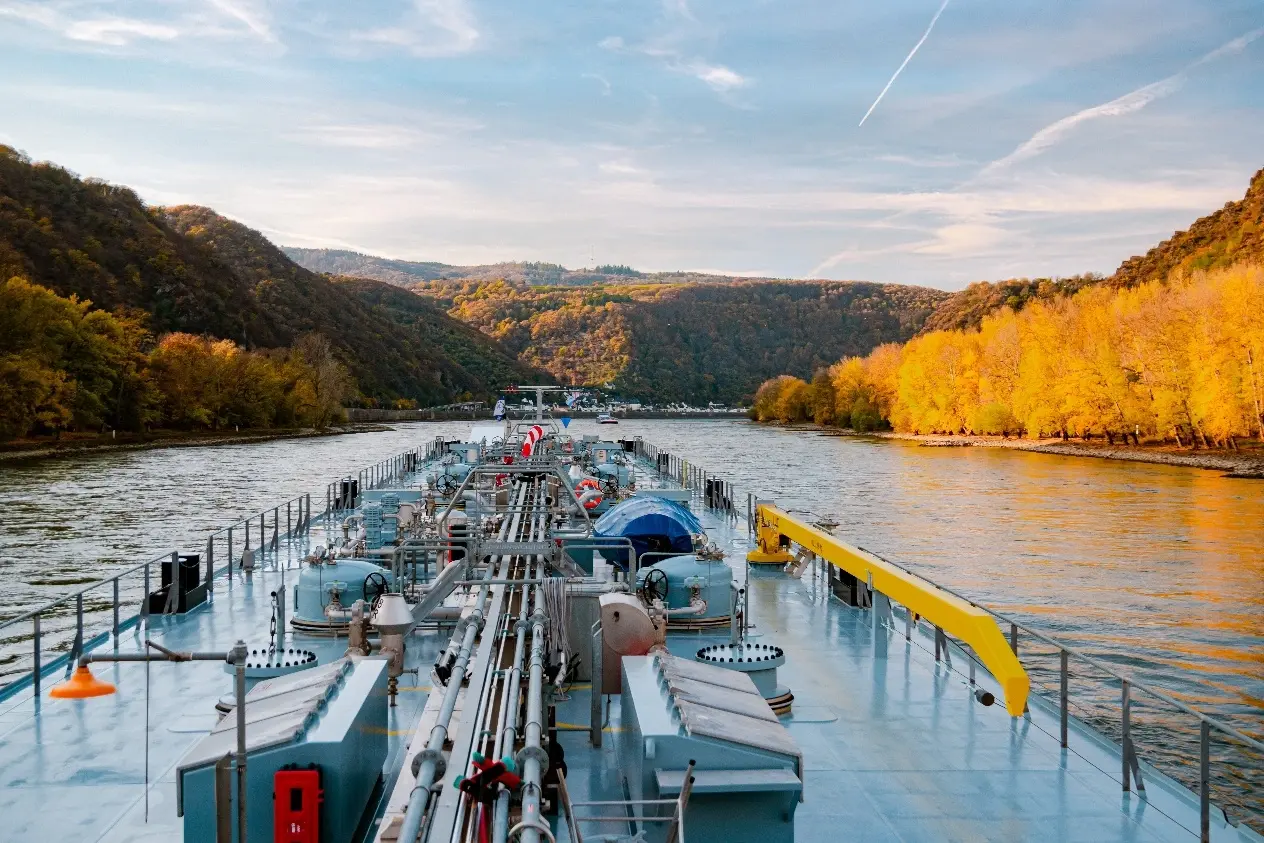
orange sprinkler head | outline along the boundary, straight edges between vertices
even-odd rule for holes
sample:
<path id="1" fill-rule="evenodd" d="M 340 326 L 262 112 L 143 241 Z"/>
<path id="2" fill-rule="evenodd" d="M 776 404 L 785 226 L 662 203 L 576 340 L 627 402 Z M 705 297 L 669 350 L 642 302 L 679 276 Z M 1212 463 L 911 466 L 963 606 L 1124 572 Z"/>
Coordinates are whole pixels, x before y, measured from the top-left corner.
<path id="1" fill-rule="evenodd" d="M 80 699 L 115 694 L 116 686 L 97 680 L 86 665 L 80 665 L 70 679 L 53 687 L 50 692 L 50 697 L 62 699 Z"/>

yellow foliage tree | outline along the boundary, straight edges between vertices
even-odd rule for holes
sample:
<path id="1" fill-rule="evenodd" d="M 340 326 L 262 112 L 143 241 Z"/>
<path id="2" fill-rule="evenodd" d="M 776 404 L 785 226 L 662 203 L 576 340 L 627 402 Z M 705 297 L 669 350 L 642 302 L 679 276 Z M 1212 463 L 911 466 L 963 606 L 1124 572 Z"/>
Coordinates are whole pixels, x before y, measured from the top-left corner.
<path id="1" fill-rule="evenodd" d="M 1035 301 L 1017 314 L 1007 307 L 985 318 L 977 331 L 931 331 L 904 345 L 881 345 L 865 358 L 847 358 L 818 374 L 811 387 L 787 375 L 765 382 L 757 395 L 755 417 L 787 421 L 816 415 L 817 420 L 866 431 L 887 423 L 900 431 L 918 433 L 974 433 L 1121 438 L 1170 437 L 1181 444 L 1236 447 L 1236 438 L 1256 435 L 1264 439 L 1264 269 L 1248 264 L 1117 290 L 1093 285 L 1068 298 Z M 820 403 L 832 392 L 833 406 L 828 412 Z"/>

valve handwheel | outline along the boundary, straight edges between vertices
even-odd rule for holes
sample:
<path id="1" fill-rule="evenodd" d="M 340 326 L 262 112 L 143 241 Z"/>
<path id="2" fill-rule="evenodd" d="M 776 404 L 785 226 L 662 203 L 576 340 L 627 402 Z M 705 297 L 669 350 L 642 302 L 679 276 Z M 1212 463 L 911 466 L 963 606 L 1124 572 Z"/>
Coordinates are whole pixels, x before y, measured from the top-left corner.
<path id="1" fill-rule="evenodd" d="M 666 606 L 669 589 L 668 577 L 663 570 L 656 568 L 650 568 L 640 586 L 640 596 L 645 603 L 651 604 L 656 600 L 661 600 Z"/>
<path id="2" fill-rule="evenodd" d="M 389 591 L 389 585 L 384 575 L 379 572 L 371 572 L 364 578 L 363 589 L 363 593 L 365 601 L 370 604 L 371 609 L 375 608 L 383 595 Z M 370 600 L 370 594 L 374 595 Z"/>

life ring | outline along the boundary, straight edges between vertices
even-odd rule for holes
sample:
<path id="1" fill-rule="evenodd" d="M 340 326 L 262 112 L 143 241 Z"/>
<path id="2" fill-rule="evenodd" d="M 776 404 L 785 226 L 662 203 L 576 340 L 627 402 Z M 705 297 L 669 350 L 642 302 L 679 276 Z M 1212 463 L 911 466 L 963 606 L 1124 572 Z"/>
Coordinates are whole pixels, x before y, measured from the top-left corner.
<path id="1" fill-rule="evenodd" d="M 601 487 L 598 481 L 591 477 L 587 477 L 578 482 L 575 488 L 575 494 L 577 499 L 583 498 L 587 490 L 596 490 L 599 494 L 584 501 L 583 506 L 589 510 L 593 509 L 602 502 Z"/>

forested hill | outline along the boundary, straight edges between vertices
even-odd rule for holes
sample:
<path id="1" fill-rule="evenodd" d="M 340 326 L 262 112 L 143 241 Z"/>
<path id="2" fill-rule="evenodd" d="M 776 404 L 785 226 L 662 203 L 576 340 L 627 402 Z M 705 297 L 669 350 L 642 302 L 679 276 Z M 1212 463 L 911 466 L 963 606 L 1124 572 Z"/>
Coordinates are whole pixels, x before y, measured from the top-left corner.
<path id="1" fill-rule="evenodd" d="M 517 361 L 493 340 L 469 331 L 436 308 L 406 324 L 362 295 L 383 284 L 346 286 L 299 266 L 259 233 L 200 206 L 183 206 L 164 209 L 165 217 L 176 231 L 212 252 L 255 290 L 260 307 L 298 334 L 315 331 L 325 334 L 346 354 L 350 370 L 367 395 L 412 398 L 424 404 L 440 403 L 468 393 L 487 397 L 506 384 L 534 378 L 537 374 Z M 450 340 L 446 343 L 435 342 L 435 333 L 443 333 Z M 423 300 L 415 317 L 427 309 Z M 492 372 L 505 379 L 495 381 Z"/>
<path id="2" fill-rule="evenodd" d="M 1111 286 L 1118 288 L 1132 287 L 1153 280 L 1164 280 L 1176 271 L 1193 271 L 1225 268 L 1241 263 L 1264 264 L 1264 168 L 1254 175 L 1243 200 L 1228 203 L 1221 209 L 1196 221 L 1186 230 L 1178 232 L 1143 255 L 1127 259 L 1108 280 Z"/>
<path id="3" fill-rule="evenodd" d="M 543 262 L 507 262 L 494 264 L 462 266 L 439 263 L 396 260 L 342 250 L 283 247 L 286 254 L 297 263 L 311 270 L 326 274 L 374 279 L 409 288 L 422 281 L 448 280 L 482 282 L 503 280 L 513 284 L 576 286 L 628 284 L 728 283 L 755 280 L 771 280 L 683 271 L 645 272 L 624 265 L 600 265 L 592 268 L 570 269 L 558 264 Z"/>
<path id="4" fill-rule="evenodd" d="M 63 295 L 75 295 L 107 310 L 125 308 L 146 311 L 153 332 L 181 331 L 230 339 L 251 349 L 290 346 L 307 333 L 319 332 L 328 337 L 364 395 L 376 399 L 412 398 L 423 403 L 441 403 L 469 394 L 491 396 L 503 383 L 492 381 L 488 372 L 500 372 L 513 382 L 534 375 L 489 338 L 467 331 L 436 308 L 408 326 L 382 313 L 358 291 L 297 266 L 257 232 L 202 208 L 148 209 L 130 189 L 79 177 L 53 164 L 32 162 L 11 148 L 0 146 L 0 280 L 19 276 Z M 448 343 L 436 344 L 416 329 L 420 322 L 451 337 Z"/>
<path id="5" fill-rule="evenodd" d="M 946 293 L 917 287 L 846 282 L 739 281 L 729 283 L 593 285 L 579 288 L 465 280 L 426 282 L 413 286 L 418 293 L 433 298 L 453 316 L 500 340 L 524 362 L 546 369 L 563 382 L 581 384 L 612 383 L 621 393 L 653 401 L 736 402 L 749 397 L 769 372 L 798 371 L 809 373 L 839 355 L 864 353 L 878 344 L 910 338 Z"/>
<path id="6" fill-rule="evenodd" d="M 1241 263 L 1264 263 L 1264 169 L 1253 177 L 1243 200 L 1228 203 L 1220 210 L 1197 220 L 1186 230 L 1178 232 L 1143 255 L 1128 258 L 1112 276 L 1085 275 L 1059 279 L 1014 279 L 998 282 L 978 282 L 946 299 L 925 323 L 922 331 L 977 329 L 985 316 L 1007 306 L 1018 312 L 1029 302 L 1069 296 L 1088 286 L 1103 284 L 1116 289 L 1130 288 L 1154 280 L 1163 281 L 1177 271 L 1189 272 L 1229 267 Z"/>
<path id="7" fill-rule="evenodd" d="M 464 267 L 439 263 L 397 261 L 346 251 L 286 248 L 285 253 L 301 264 L 351 283 L 351 276 L 376 279 L 411 290 L 436 303 L 454 317 L 496 339 L 525 363 L 545 370 L 561 382 L 586 385 L 611 383 L 621 394 L 657 402 L 739 402 L 750 397 L 760 382 L 781 371 L 809 373 L 842 355 L 863 354 L 880 343 L 908 340 L 949 293 L 924 288 L 856 282 L 750 279 L 694 273 L 644 273 L 625 266 L 599 266 L 589 270 L 571 270 L 551 263 L 512 263 Z M 379 289 L 372 297 L 404 322 L 414 301 Z"/>

